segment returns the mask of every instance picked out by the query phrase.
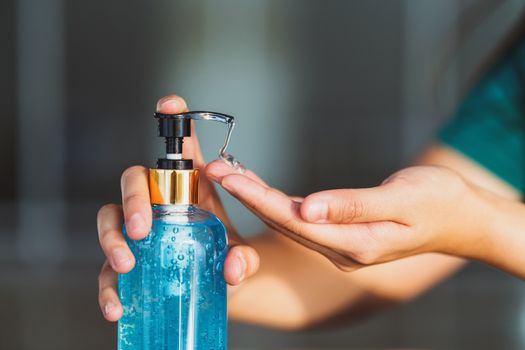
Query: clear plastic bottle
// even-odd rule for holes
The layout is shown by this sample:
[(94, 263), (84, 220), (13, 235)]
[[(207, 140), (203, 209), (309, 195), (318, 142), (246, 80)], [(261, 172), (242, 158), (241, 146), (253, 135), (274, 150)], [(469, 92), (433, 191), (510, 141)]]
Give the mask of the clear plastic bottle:
[(166, 157), (158, 159), (156, 168), (149, 169), (149, 186), (153, 215), (152, 230), (147, 237), (139, 241), (130, 240), (123, 227), (124, 235), (136, 259), (135, 267), (129, 273), (119, 275), (118, 290), (124, 312), (118, 326), (118, 350), (225, 350), (227, 346), (227, 291), (223, 269), (228, 248), (226, 229), (220, 220), (214, 215), (197, 207), (198, 197), (199, 169), (193, 169), (193, 160), (182, 158), (183, 137), (191, 136), (191, 118), (186, 115), (169, 115), (156, 113), (159, 124), (159, 135), (166, 138)]
[(127, 240), (136, 258), (136, 266), (130, 273), (119, 276), (119, 293), (125, 312), (119, 324), (118, 348), (124, 350), (173, 350), (177, 349), (220, 350), (227, 348), (227, 333), (226, 286), (223, 275), (223, 265), (227, 250), (226, 230), (220, 220), (212, 214), (191, 205), (154, 205), (153, 210), (153, 229), (145, 239), (140, 241)]

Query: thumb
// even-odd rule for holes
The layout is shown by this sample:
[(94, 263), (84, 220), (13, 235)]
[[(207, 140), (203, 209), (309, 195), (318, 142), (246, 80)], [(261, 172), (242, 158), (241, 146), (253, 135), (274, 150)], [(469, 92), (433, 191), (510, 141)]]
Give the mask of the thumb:
[(322, 191), (307, 196), (301, 204), (300, 211), (303, 220), (313, 223), (327, 223), (338, 224), (361, 223), (381, 221), (394, 221), (398, 222), (402, 217), (403, 212), (403, 207), (406, 207), (406, 199), (401, 196), (396, 189), (388, 185), (383, 185), (377, 187), (361, 189), (342, 189)]

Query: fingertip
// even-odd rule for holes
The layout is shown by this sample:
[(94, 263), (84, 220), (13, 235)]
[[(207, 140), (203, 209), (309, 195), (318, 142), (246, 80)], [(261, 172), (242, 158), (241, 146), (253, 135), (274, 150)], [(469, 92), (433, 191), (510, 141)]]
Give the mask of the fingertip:
[(249, 261), (248, 266), (246, 273), (246, 278), (249, 278), (254, 275), (258, 271), (260, 264), (260, 259), (258, 254), (254, 249), (250, 247), (249, 254), (250, 259), (247, 261)]
[(175, 95), (169, 95), (161, 98), (157, 103), (156, 108), (157, 112), (168, 114), (172, 114), (181, 113), (187, 110), (187, 105), (183, 98), (179, 96)]
[(300, 205), (300, 214), (303, 220), (313, 223), (325, 223), (327, 219), (328, 215), (329, 207), (327, 202), (322, 199), (316, 197), (311, 195), (305, 198)]
[(113, 301), (108, 301), (104, 306), (102, 311), (105, 318), (107, 320), (111, 322), (117, 322), (122, 317), (123, 313), (123, 309), (121, 304)]
[(212, 180), (216, 182), (220, 183), (222, 178), (227, 175), (231, 173), (232, 173), (231, 168), (221, 160), (215, 160), (211, 162), (206, 166), (205, 171), (206, 175)]
[(224, 266), (224, 277), (226, 282), (230, 285), (234, 286), (239, 284), (243, 281), (245, 273), (245, 267), (238, 255), (230, 251), (225, 261)]
[(256, 273), (259, 267), (259, 256), (255, 249), (249, 246), (243, 245), (231, 247), (225, 262), (225, 278), (228, 284), (233, 285), (238, 285)]
[[(248, 169), (244, 169), (241, 173), (238, 169), (234, 168), (221, 160), (216, 160), (210, 163), (209, 163), (205, 170), (208, 177), (209, 178), (227, 189), (232, 187), (230, 181), (244, 179), (245, 183), (251, 183), (253, 182), (264, 187), (267, 187), (267, 184), (252, 171)], [(234, 176), (232, 178), (225, 181), (226, 177)]]
[(299, 212), (301, 216), (302, 219), (306, 221), (309, 221), (309, 205), (310, 199), (309, 201), (309, 196), (305, 197), (300, 205)]
[(131, 239), (135, 240), (139, 240), (145, 238), (148, 234), (150, 230), (150, 225), (148, 225), (148, 221), (142, 213), (136, 212), (129, 217), (126, 221), (125, 225), (127, 234)]
[(136, 233), (131, 233), (127, 231), (127, 234), (129, 238), (135, 241), (141, 240), (145, 238), (149, 233), (149, 231)]
[(109, 258), (113, 270), (119, 273), (128, 273), (134, 268), (135, 264), (135, 259), (131, 251), (126, 248), (120, 247), (114, 249)]

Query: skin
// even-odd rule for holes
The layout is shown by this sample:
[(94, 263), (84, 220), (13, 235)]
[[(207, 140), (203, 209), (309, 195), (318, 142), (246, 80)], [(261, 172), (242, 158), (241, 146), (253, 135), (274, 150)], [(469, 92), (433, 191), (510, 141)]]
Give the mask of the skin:
[(312, 194), (299, 202), (274, 189), (242, 175), (234, 173), (223, 164), (216, 162), (208, 166), (208, 174), (224, 188), (268, 224), (288, 236), (317, 250), (344, 271), (352, 271), (363, 266), (382, 263), (430, 252), (447, 254), (481, 261), (498, 267), (521, 278), (525, 278), (525, 260), (521, 251), (525, 244), (525, 236), (520, 231), (525, 228), (525, 206), (520, 203), (502, 198), (481, 187), (468, 182), (456, 172), (444, 167), (434, 166), (416, 166), (404, 169), (392, 175), (377, 187), (361, 189), (343, 189), (324, 191)]
[[(268, 224), (268, 230), (245, 245), (238, 237), (227, 216), (210, 181), (203, 178), (201, 184), (201, 207), (217, 214), (226, 224), (233, 243), (225, 265), (225, 279), (231, 286), (230, 290), (229, 313), (232, 319), (287, 329), (299, 329), (320, 323), (342, 313), (357, 313), (368, 306), (408, 300), (420, 294), (462, 266), (465, 258), (480, 260), (525, 278), (520, 248), (525, 244), (518, 230), (525, 228), (525, 214), (516, 191), (478, 165), (453, 150), (438, 145), (428, 148), (416, 162), (417, 166), (405, 169), (391, 176), (379, 186), (366, 189), (345, 189), (317, 192), (303, 199), (289, 196), (269, 186), (251, 171), (239, 175), (223, 162), (213, 161), (205, 169), (206, 175), (238, 199)], [(122, 175), (123, 208), (114, 204), (106, 205), (99, 211), (98, 226), (101, 245), (108, 259), (102, 269), (99, 279), (99, 302), (106, 320), (117, 321), (123, 313), (116, 291), (117, 272), (124, 273), (132, 269), (134, 260), (122, 236), (121, 225), (124, 220), (132, 239), (143, 239), (152, 223), (145, 169), (133, 166)], [(157, 110), (167, 113), (178, 113), (187, 109), (183, 100), (176, 96), (167, 96), (159, 101)], [(205, 168), (196, 137), (186, 141), (186, 157), (194, 159), (198, 167)]]

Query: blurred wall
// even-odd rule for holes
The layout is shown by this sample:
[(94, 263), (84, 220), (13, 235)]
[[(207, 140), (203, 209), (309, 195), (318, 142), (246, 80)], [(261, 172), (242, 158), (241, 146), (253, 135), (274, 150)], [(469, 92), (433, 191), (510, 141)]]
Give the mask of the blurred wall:
[[(221, 0), (88, 2), (76, 0), (5, 0), (0, 5), (3, 51), (0, 60), (1, 83), (0, 154), (0, 259), (3, 278), (0, 282), (0, 349), (68, 349), (109, 348), (114, 346), (114, 326), (103, 322), (96, 303), (96, 273), (103, 259), (96, 239), (95, 212), (102, 203), (119, 201), (119, 178), (122, 170), (133, 164), (152, 165), (163, 144), (155, 135), (155, 124), (151, 116), (158, 97), (175, 92), (185, 98), (191, 108), (221, 111), (238, 117), (230, 151), (274, 186), (299, 195), (326, 188), (371, 186), (411, 160), (430, 141), (437, 126), (451, 113), (469, 76), (519, 14), (524, 1), (503, 0), (477, 28), (449, 63), (435, 95), (435, 72), (447, 41), (457, 40), (458, 13), (474, 1), (432, 0), (307, 1), (291, 0), (245, 1)], [(360, 347), (489, 348), (521, 349), (525, 343), (522, 332), (523, 286), (514, 279), (480, 266), (475, 265), (411, 305), (400, 307), (357, 325), (296, 335), (232, 324), (231, 343), (234, 348), (275, 348), (291, 346), (310, 348)], [(264, 226), (246, 210), (223, 193), (225, 203), (238, 229), (247, 235), (258, 233)], [(214, 158), (226, 132), (221, 125), (199, 125), (199, 135), (208, 161)], [(493, 318), (481, 317), (489, 311)]]

